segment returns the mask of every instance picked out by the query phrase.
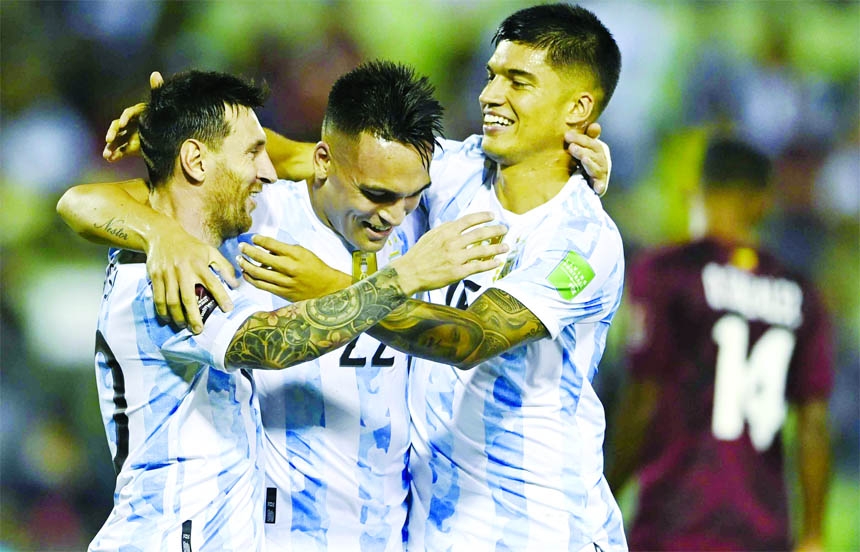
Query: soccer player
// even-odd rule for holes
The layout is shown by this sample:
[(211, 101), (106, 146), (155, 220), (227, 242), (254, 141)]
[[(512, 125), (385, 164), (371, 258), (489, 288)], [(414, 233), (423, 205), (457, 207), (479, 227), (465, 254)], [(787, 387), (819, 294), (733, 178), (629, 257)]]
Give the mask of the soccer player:
[(500, 25), (493, 40), (497, 48), (488, 63), (488, 82), (479, 99), (484, 113), (484, 134), (459, 142), (443, 141), (431, 164), (432, 185), (422, 199), (431, 226), (476, 211), (491, 210), (509, 229), (504, 239), (512, 247), (503, 267), (429, 294), (433, 304), (410, 300), (370, 332), (390, 346), (438, 363), (417, 360), (410, 375), (409, 392), (413, 430), (410, 463), (412, 498), (409, 514), (408, 548), (414, 550), (492, 550), (499, 549), (606, 550), (627, 548), (620, 513), (603, 475), (602, 446), (605, 424), (602, 406), (591, 385), (604, 347), (609, 324), (620, 302), (623, 274), (623, 254), (619, 232), (580, 173), (570, 176), (571, 160), (563, 146), (570, 131), (584, 132), (609, 102), (620, 72), (620, 53), (610, 33), (592, 13), (575, 5), (542, 5), (515, 12)]
[[(495, 50), (487, 65), (487, 83), (479, 98), (484, 117), (483, 133), (458, 144), (445, 141), (430, 167), (434, 185), (426, 195), (431, 226), (477, 211), (490, 210), (509, 228), (504, 241), (512, 246), (503, 267), (429, 294), (432, 305), (410, 301), (376, 328), (374, 335), (413, 354), (443, 363), (417, 361), (410, 378), (410, 408), (414, 432), (410, 468), (413, 494), (409, 520), (410, 549), (453, 550), (615, 550), (626, 548), (620, 512), (603, 475), (602, 446), (605, 424), (602, 406), (592, 386), (610, 323), (620, 301), (624, 268), (621, 235), (580, 173), (570, 176), (563, 135), (572, 129), (581, 132), (598, 117), (612, 96), (620, 71), (620, 52), (610, 33), (592, 13), (578, 6), (551, 4), (522, 9), (503, 20), (494, 37)], [(465, 311), (449, 309), (438, 305), (465, 306)]]
[[(406, 453), (408, 446), (408, 414), (406, 410), (406, 357), (364, 336), (347, 348), (287, 374), (258, 374), (267, 442), (272, 445), (267, 463), (269, 495), (266, 527), (269, 546), (276, 549), (293, 544), (307, 549), (402, 549), (401, 532), (406, 512)], [(331, 92), (322, 142), (315, 147), (320, 171), (312, 186), (281, 182), (265, 188), (254, 216), (255, 242), (276, 250), (277, 255), (258, 255), (254, 260), (273, 267), (288, 261), (315, 272), (315, 278), (291, 290), (290, 296), (317, 296), (325, 286), (324, 271), (314, 269), (315, 256), (291, 257), (303, 251), (260, 237), (264, 234), (312, 248), (328, 263), (349, 273), (355, 251), (379, 249), (386, 228), (363, 228), (370, 217), (351, 218), (354, 209), (377, 211), (385, 226), (400, 221), (405, 212), (414, 208), (421, 191), (429, 181), (426, 163), (416, 152), (430, 153), (441, 110), (432, 100), (425, 79), (415, 79), (404, 68), (372, 63), (341, 78)], [(160, 243), (179, 242), (179, 255), (208, 259), (206, 249), (182, 239), (182, 232), (169, 228), (160, 234), (155, 230), (162, 224), (145, 212), (132, 213), (129, 201), (102, 202), (110, 186), (75, 187), (66, 194), (66, 214), (72, 224), (77, 214), (93, 215), (101, 204), (104, 212), (75, 226), (87, 236), (117, 241), (117, 235), (104, 232), (103, 220), (121, 218), (129, 236), (147, 233), (151, 260), (163, 256)], [(607, 160), (594, 142), (574, 137), (574, 144), (594, 174), (605, 174)], [(396, 227), (379, 257), (381, 264), (413, 240), (405, 227)], [(242, 261), (246, 279), (265, 289), (284, 292), (276, 278), (270, 283), (253, 278), (264, 269)], [(379, 163), (410, 140), (416, 144), (405, 164)], [(111, 127), (112, 136), (133, 125), (139, 110), (130, 107)], [(135, 150), (136, 138), (131, 132), (123, 153), (116, 143), (109, 144), (105, 155), (112, 159)], [(344, 367), (360, 367), (350, 381), (353, 387), (342, 386)], [(371, 140), (365, 135), (397, 129), (391, 140)], [(178, 289), (174, 277), (163, 288)], [(307, 410), (292, 408), (297, 402), (307, 406)]]
[[(243, 285), (231, 292), (233, 311), (224, 314), (205, 291), (200, 292), (199, 307), (207, 324), (199, 335), (157, 322), (142, 254), (112, 249), (96, 338), (96, 368), (101, 410), (117, 476), (114, 509), (90, 546), (90, 550), (257, 550), (263, 548), (262, 426), (251, 368), (286, 368), (343, 346), (414, 294), (499, 265), (490, 258), (505, 247), (483, 243), (495, 233), (488, 227), (464, 234), (470, 225), (487, 223), (489, 217), (481, 215), (460, 220), (434, 235), (425, 234), (409, 252), (341, 292), (266, 312), (254, 300), (251, 286)], [(264, 92), (232, 76), (216, 73), (191, 72), (175, 76), (155, 90), (141, 118), (140, 138), (151, 181), (147, 198), (154, 211), (171, 219), (192, 236), (213, 247), (248, 230), (257, 197), (276, 174), (265, 149), (266, 137), (252, 109), (262, 104)], [(423, 164), (419, 152), (394, 150), (384, 163), (412, 154)], [(378, 221), (368, 233), (383, 232)]]
[(629, 381), (620, 400), (608, 479), (617, 492), (635, 475), (639, 482), (638, 508), (629, 536), (632, 550), (792, 550), (781, 436), (789, 403), (797, 408), (798, 469), (803, 497), (802, 524), (795, 550), (822, 550), (822, 519), (828, 475), (829, 447), (826, 410), (832, 379), (832, 354), (828, 321), (814, 288), (759, 246), (755, 227), (766, 213), (769, 200), (769, 159), (748, 145), (729, 138), (716, 138), (707, 147), (701, 181), (707, 223), (705, 236), (685, 244), (644, 252), (629, 271), (629, 297), (635, 322), (629, 345)]

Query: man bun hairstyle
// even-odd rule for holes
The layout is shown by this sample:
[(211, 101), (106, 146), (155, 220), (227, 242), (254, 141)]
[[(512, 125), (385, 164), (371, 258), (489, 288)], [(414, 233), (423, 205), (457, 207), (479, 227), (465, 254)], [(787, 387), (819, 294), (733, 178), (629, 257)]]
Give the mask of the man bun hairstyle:
[(193, 70), (177, 74), (167, 79), (161, 87), (151, 90), (149, 101), (140, 118), (139, 131), (142, 154), (148, 171), (151, 187), (165, 182), (171, 175), (182, 144), (186, 139), (196, 139), (217, 150), (232, 130), (225, 116), (227, 106), (254, 108), (262, 106), (269, 94), (266, 85), (256, 86), (253, 82), (225, 73)]
[(375, 137), (413, 147), (420, 155), (425, 167), (429, 167), (436, 144), (436, 137), (442, 135), (443, 106), (434, 98), (434, 88), (426, 77), (416, 75), (413, 69), (405, 65), (377, 60), (364, 63), (337, 79), (330, 92), (323, 125), (323, 134), (335, 130), (355, 139), (364, 131)]

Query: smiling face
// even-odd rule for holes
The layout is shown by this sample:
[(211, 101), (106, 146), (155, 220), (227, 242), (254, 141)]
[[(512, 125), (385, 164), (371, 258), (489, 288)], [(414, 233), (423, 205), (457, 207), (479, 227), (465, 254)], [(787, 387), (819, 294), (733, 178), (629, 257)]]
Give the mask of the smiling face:
[(581, 118), (577, 105), (585, 89), (569, 72), (556, 70), (546, 61), (546, 51), (510, 41), (502, 40), (487, 64), (488, 80), (479, 98), (483, 114), (483, 150), (490, 158), (504, 166), (517, 164), (536, 154), (559, 155), (565, 151), (564, 133)]
[(246, 107), (227, 106), (225, 117), (231, 127), (231, 131), (226, 137), (218, 150), (210, 150), (214, 166), (211, 185), (208, 189), (209, 196), (207, 218), (210, 232), (222, 240), (236, 236), (248, 230), (251, 225), (251, 213), (256, 206), (253, 196), (260, 192), (264, 183), (273, 182), (276, 178), (275, 171), (265, 149), (266, 139), (265, 134), (253, 110)]
[(330, 133), (316, 146), (314, 158), (316, 177), (312, 194), (312, 203), (318, 217), (354, 247), (364, 251), (375, 252), (381, 249), (394, 227), (400, 225), (406, 216), (417, 207), (422, 191), (429, 186), (430, 177), (419, 153), (413, 148), (400, 143), (377, 138), (363, 131), (355, 140), (335, 131)]

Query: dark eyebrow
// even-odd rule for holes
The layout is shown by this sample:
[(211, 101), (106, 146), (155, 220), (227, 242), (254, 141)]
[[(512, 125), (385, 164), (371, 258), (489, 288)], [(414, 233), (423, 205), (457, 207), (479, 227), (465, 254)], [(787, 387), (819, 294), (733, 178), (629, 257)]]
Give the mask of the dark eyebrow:
[(247, 150), (249, 152), (260, 148), (265, 146), (266, 144), (266, 140), (264, 139), (259, 139), (249, 146)]
[(421, 194), (431, 186), (432, 182), (429, 182), (426, 184), (419, 190), (410, 196), (409, 197), (415, 196)]
[(369, 194), (376, 194), (380, 200), (387, 202), (406, 197), (413, 197), (421, 194), (432, 184), (429, 182), (420, 189), (412, 194), (404, 195), (395, 193), (389, 190), (381, 188), (377, 188), (361, 184), (357, 186), (362, 193)]
[[(533, 81), (537, 78), (533, 73), (520, 69), (510, 68), (512, 69), (506, 69), (501, 72), (510, 77), (520, 77)], [(486, 70), (490, 73), (495, 74), (499, 74), (499, 72), (494, 71), (489, 64), (486, 66)]]
[(515, 77), (521, 77), (532, 81), (536, 79), (535, 75), (527, 71), (522, 70), (518, 69), (509, 69), (507, 72), (508, 75)]

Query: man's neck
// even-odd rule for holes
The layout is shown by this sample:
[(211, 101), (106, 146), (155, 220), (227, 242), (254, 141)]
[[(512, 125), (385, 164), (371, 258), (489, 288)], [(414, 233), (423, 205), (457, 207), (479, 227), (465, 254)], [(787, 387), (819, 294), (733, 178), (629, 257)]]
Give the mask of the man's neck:
[(309, 199), (313, 211), (317, 218), (327, 227), (334, 231), (334, 227), (328, 219), (326, 212), (325, 214), (324, 203), (321, 188), (322, 183), (315, 180), (306, 180)]
[(740, 245), (755, 246), (758, 241), (757, 226), (760, 218), (750, 208), (751, 203), (758, 200), (751, 194), (741, 194), (725, 192), (715, 192), (704, 195), (705, 235), (722, 243)]
[(149, 202), (153, 210), (171, 219), (177, 223), (190, 235), (214, 247), (220, 247), (222, 240), (220, 236), (213, 236), (206, 219), (208, 211), (199, 197), (188, 194), (182, 194), (177, 191), (177, 187), (168, 182), (149, 192)]
[(505, 166), (499, 165), (495, 187), (496, 195), (500, 203), (506, 210), (519, 214), (525, 213), (549, 201), (559, 193), (569, 179), (572, 168), (570, 163), (570, 159), (564, 151), (564, 158), (554, 155), (549, 157), (543, 156), (535, 156), (525, 161)]
[(719, 213), (707, 213), (707, 224), (705, 235), (710, 238), (724, 244), (754, 246), (758, 243), (758, 236), (750, 222), (730, 211), (724, 211)]

